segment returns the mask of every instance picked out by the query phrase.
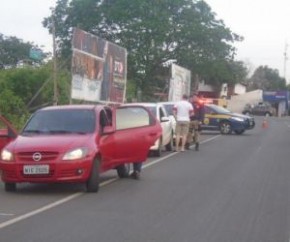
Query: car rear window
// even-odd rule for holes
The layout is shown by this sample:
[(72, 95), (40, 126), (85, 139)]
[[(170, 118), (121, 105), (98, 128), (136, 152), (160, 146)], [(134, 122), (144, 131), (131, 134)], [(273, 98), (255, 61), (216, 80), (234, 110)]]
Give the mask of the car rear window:
[(230, 111), (220, 106), (214, 105), (208, 105), (209, 108), (210, 106), (210, 110), (211, 108), (214, 112), (218, 113), (222, 113), (226, 114), (230, 113)]
[(150, 125), (151, 122), (149, 113), (143, 108), (139, 107), (127, 107), (123, 108), (117, 109), (116, 114), (116, 129), (119, 130), (146, 126)]

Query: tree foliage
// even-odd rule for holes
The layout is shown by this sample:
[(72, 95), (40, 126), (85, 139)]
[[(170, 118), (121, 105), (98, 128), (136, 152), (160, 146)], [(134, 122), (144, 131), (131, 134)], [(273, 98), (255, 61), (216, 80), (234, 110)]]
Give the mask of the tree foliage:
[[(93, 0), (58, 0), (56, 8), (53, 15), (45, 19), (43, 23), (46, 28), (52, 29), (53, 19), (56, 26), (56, 34), (59, 51), (64, 56), (70, 53), (70, 43), (73, 27), (77, 27), (122, 46), (128, 50), (128, 79), (134, 81), (139, 88), (148, 93), (152, 94), (152, 90), (165, 88), (169, 73), (163, 65), (169, 60), (175, 60), (177, 64), (190, 70), (209, 83), (218, 85), (224, 82), (236, 82), (238, 77), (244, 77), (244, 70), (239, 63), (234, 62), (235, 49), (232, 44), (243, 39), (225, 26), (222, 20), (218, 20), (208, 4), (201, 0)], [(237, 74), (233, 71), (242, 71)]]
[[(4, 69), (0, 70), (0, 107), (1, 113), (5, 115), (16, 127), (22, 127), (28, 116), (37, 109), (41, 107), (53, 104), (53, 90), (52, 67), (52, 63), (48, 63), (39, 67), (26, 66), (22, 68)], [(69, 104), (69, 86), (70, 76), (68, 72), (63, 71), (58, 73), (58, 84), (59, 104)]]
[[(18, 38), (13, 36), (4, 36), (4, 35), (0, 33), (0, 69), (7, 68), (13, 68), (20, 64), (21, 62), (24, 63), (28, 63), (32, 64), (35, 62), (39, 62), (32, 59), (31, 60), (29, 53), (32, 48), (36, 49), (40, 48), (36, 46), (29, 42), (25, 42)], [(43, 53), (44, 57), (48, 54)]]
[(9, 121), (13, 123), (15, 127), (19, 130), (23, 125), (27, 119), (29, 115), (29, 114), (22, 99), (18, 96), (11, 90), (7, 89), (1, 89), (0, 94), (1, 97), (0, 102), (0, 106), (1, 114), (5, 116)]
[(261, 66), (256, 69), (251, 77), (248, 81), (249, 83), (249, 88), (250, 90), (261, 89), (266, 91), (281, 90), (285, 90), (286, 88), (286, 79), (279, 76), (279, 71), (276, 69), (269, 68), (268, 66)]

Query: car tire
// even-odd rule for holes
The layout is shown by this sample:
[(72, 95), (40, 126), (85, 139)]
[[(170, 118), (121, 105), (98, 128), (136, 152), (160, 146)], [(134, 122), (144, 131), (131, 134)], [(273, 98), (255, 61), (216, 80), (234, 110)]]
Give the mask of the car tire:
[(15, 192), (16, 190), (16, 183), (5, 183), (4, 187), (5, 185), (5, 191), (8, 192)]
[(91, 171), (88, 181), (87, 179), (86, 186), (87, 192), (98, 192), (99, 188), (99, 175), (100, 165), (100, 161), (97, 157), (93, 162), (91, 169)]
[(125, 178), (129, 177), (130, 167), (130, 163), (126, 163), (128, 164), (123, 164), (116, 167), (117, 173), (120, 179), (121, 178)]
[(166, 150), (168, 151), (172, 151), (173, 149), (173, 144), (174, 146), (173, 141), (173, 134), (171, 134), (171, 137), (169, 142), (166, 146)]
[(223, 120), (220, 124), (220, 130), (221, 134), (223, 134), (227, 135), (232, 133), (232, 128), (230, 122), (224, 121)]
[(159, 139), (158, 147), (157, 150), (154, 151), (154, 155), (157, 157), (160, 157), (162, 154), (162, 139)]
[(266, 112), (265, 115), (265, 117), (270, 117), (272, 115), (268, 112)]
[(246, 131), (244, 130), (235, 130), (235, 132), (234, 130), (235, 134), (240, 135), (244, 133)]

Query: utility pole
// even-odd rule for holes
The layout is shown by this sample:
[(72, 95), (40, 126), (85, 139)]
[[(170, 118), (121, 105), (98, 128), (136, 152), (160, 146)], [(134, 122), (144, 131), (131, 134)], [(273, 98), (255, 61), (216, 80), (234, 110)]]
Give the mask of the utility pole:
[(286, 84), (288, 84), (287, 79), (287, 63), (288, 59), (287, 52), (288, 44), (286, 41), (285, 45), (284, 56), (284, 77), (286, 81)]
[(54, 92), (53, 99), (53, 105), (55, 105), (56, 106), (58, 102), (58, 96), (57, 79), (57, 59), (56, 50), (55, 27), (55, 13), (53, 7), (52, 10), (52, 28), (53, 46), (53, 79), (54, 87), (53, 94)]

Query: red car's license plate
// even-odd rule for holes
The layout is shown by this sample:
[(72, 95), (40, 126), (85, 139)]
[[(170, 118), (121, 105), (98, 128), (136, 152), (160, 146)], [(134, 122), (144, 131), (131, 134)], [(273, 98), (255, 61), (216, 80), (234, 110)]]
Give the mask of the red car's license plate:
[(42, 174), (49, 174), (49, 165), (24, 165), (23, 168), (23, 174), (27, 175)]

